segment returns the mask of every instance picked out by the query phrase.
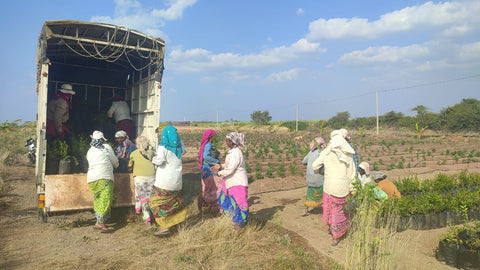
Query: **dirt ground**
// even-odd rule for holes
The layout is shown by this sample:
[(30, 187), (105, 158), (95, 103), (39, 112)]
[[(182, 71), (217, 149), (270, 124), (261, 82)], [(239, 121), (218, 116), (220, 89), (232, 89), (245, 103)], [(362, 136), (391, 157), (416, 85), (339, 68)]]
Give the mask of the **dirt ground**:
[[(41, 223), (37, 216), (37, 197), (32, 166), (13, 166), (16, 176), (8, 182), (14, 189), (0, 200), (0, 269), (76, 269), (80, 264), (82, 269), (98, 269), (101, 263), (103, 269), (115, 269), (148, 268), (148, 253), (144, 246), (155, 246), (158, 240), (142, 232), (143, 224), (127, 222), (133, 217), (126, 211), (113, 210), (113, 215), (117, 214), (115, 222), (115, 232), (111, 234), (100, 234), (91, 228), (95, 221), (92, 211), (86, 211), (51, 216), (47, 223)], [(348, 238), (335, 247), (331, 247), (331, 237), (328, 233), (326, 224), (322, 220), (321, 209), (316, 209), (308, 216), (303, 216), (303, 205), (306, 189), (304, 178), (298, 176), (282, 178), (267, 178), (253, 181), (249, 187), (249, 195), (250, 211), (252, 218), (269, 221), (296, 234), (304, 239), (309, 248), (339, 264), (345, 264), (346, 252), (349, 242)], [(399, 246), (396, 255), (395, 269), (453, 269), (436, 260), (434, 254), (440, 236), (447, 228), (431, 230), (408, 230), (397, 234)], [(417, 175), (421, 179), (429, 178), (438, 173), (458, 173), (463, 169), (480, 174), (480, 162), (447, 166), (433, 164), (426, 167), (403, 169), (395, 169), (388, 172), (389, 179), (394, 180), (406, 176)], [(197, 148), (187, 146), (190, 151), (183, 158), (184, 181), (198, 181), (198, 169), (196, 161)], [(140, 261), (133, 264), (128, 259), (132, 256), (137, 256)]]

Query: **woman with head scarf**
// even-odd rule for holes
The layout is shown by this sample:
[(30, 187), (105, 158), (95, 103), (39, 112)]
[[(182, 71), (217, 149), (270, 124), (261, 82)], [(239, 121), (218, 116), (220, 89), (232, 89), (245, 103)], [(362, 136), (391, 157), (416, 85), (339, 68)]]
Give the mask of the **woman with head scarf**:
[(226, 215), (230, 217), (235, 224), (241, 226), (246, 224), (249, 213), (248, 204), (248, 178), (245, 166), (245, 161), (241, 149), (245, 147), (244, 142), (244, 133), (230, 132), (226, 136), (226, 143), (229, 149), (225, 159), (225, 163), (220, 166), (216, 165), (212, 168), (213, 173), (217, 173), (217, 169), (221, 169), (218, 173), (219, 176), (223, 177), (222, 188), (218, 201), (221, 211)]
[(157, 166), (156, 173), (156, 177), (151, 195), (148, 203), (156, 222), (162, 228), (154, 234), (158, 236), (168, 235), (171, 227), (184, 221), (186, 217), (186, 210), (183, 205), (183, 201), (181, 196), (182, 182), (182, 164), (181, 157), (186, 151), (183, 146), (176, 128), (168, 124), (162, 131), (162, 137), (153, 160), (153, 164)]
[(335, 130), (331, 132), (331, 139), (329, 143), (312, 165), (314, 171), (318, 171), (322, 166), (324, 170), (324, 184), (323, 207), (323, 221), (327, 222), (331, 233), (333, 237), (333, 241), (332, 246), (336, 246), (342, 237), (346, 232), (350, 226), (349, 217), (344, 211), (344, 206), (349, 196), (353, 190), (353, 184), (356, 174), (356, 168), (353, 157), (355, 151), (345, 139), (347, 134), (345, 129)]
[(223, 179), (216, 174), (212, 173), (211, 169), (215, 164), (220, 165), (220, 162), (218, 158), (218, 151), (215, 150), (212, 142), (216, 134), (215, 130), (209, 129), (204, 132), (202, 139), (198, 155), (199, 167), (201, 172), (201, 176), (202, 194), (198, 196), (197, 202), (200, 212), (203, 206), (207, 206), (210, 208), (214, 206), (218, 206), (218, 198), (220, 194)]
[(98, 131), (94, 131), (91, 137), (92, 140), (90, 144), (91, 146), (87, 153), (86, 157), (88, 162), (87, 182), (90, 190), (94, 196), (93, 205), (97, 221), (94, 228), (104, 231), (109, 230), (105, 224), (106, 220), (110, 217), (110, 212), (113, 199), (113, 179), (114, 181), (113, 169), (118, 167), (118, 160), (114, 153), (112, 148), (107, 144), (103, 144), (106, 140), (102, 132)]
[(309, 215), (309, 207), (313, 208), (318, 206), (322, 204), (323, 198), (323, 188), (324, 178), (323, 174), (316, 174), (313, 170), (312, 163), (319, 157), (320, 153), (326, 146), (324, 139), (321, 137), (317, 137), (309, 145), (310, 149), (309, 153), (303, 158), (302, 164), (307, 166), (306, 176), (307, 192), (305, 201), (304, 205), (305, 205), (304, 217), (305, 216)]
[(115, 138), (117, 145), (115, 149), (115, 153), (118, 159), (128, 159), (130, 155), (131, 152), (136, 149), (136, 147), (134, 143), (129, 139), (129, 137), (125, 131), (121, 130), (115, 133)]
[(357, 178), (362, 187), (366, 186), (365, 185), (365, 184), (373, 182), (370, 176), (369, 162), (361, 162), (359, 165), (357, 176)]
[(152, 191), (153, 184), (155, 180), (155, 169), (152, 161), (153, 155), (153, 151), (149, 148), (150, 144), (149, 139), (143, 136), (139, 136), (136, 140), (136, 145), (138, 148), (131, 153), (128, 166), (130, 170), (133, 170), (133, 175), (135, 187), (135, 209), (137, 214), (143, 213), (143, 219), (146, 225), (146, 232), (152, 228), (151, 221), (152, 223), (152, 217), (148, 203), (149, 198)]

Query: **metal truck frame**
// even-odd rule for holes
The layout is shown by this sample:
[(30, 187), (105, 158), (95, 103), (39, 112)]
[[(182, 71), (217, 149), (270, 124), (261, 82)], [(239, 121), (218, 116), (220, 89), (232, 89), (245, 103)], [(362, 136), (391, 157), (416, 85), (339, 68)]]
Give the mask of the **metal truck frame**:
[[(101, 130), (102, 126), (94, 121), (96, 115), (103, 115), (111, 103), (112, 96), (118, 94), (123, 95), (130, 106), (136, 136), (146, 136), (155, 146), (158, 140), (155, 131), (159, 124), (160, 114), (161, 82), (163, 74), (165, 43), (162, 39), (149, 36), (137, 31), (109, 24), (67, 20), (45, 21), (39, 36), (37, 55), (37, 85), (38, 103), (36, 136), (37, 140), (36, 181), (38, 200), (38, 214), (42, 221), (46, 222), (49, 213), (93, 208), (93, 199), (86, 182), (86, 173), (64, 174), (46, 174), (47, 148), (46, 128), (47, 124), (47, 105), (62, 84), (67, 83), (72, 85), (76, 93), (72, 101), (73, 106), (67, 125), (72, 125), (85, 134), (91, 134), (95, 128)], [(132, 175), (128, 173), (116, 173), (114, 178), (116, 200), (113, 206), (129, 206), (134, 204), (134, 187)], [(113, 134), (108, 134), (103, 130), (107, 138), (113, 138)]]

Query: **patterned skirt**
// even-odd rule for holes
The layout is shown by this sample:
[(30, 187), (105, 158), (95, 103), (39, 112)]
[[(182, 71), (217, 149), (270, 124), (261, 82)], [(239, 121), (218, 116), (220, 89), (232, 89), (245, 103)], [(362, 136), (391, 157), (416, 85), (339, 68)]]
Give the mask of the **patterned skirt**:
[(148, 201), (152, 192), (153, 184), (156, 181), (154, 176), (150, 177), (146, 176), (134, 176), (135, 190), (135, 209), (137, 214), (143, 213), (143, 221), (151, 221), (151, 213), (149, 208)]
[(219, 205), (224, 214), (230, 217), (235, 224), (241, 226), (246, 224), (248, 217), (249, 213), (248, 204), (248, 187), (242, 186), (234, 186), (226, 190), (225, 181), (223, 181), (222, 185), (222, 189), (218, 201)]
[(322, 204), (323, 200), (323, 186), (319, 187), (308, 187), (305, 201), (304, 205), (308, 207), (316, 207)]
[(93, 207), (97, 221), (97, 223), (102, 224), (111, 216), (111, 208), (113, 201), (113, 181), (105, 179), (101, 179), (96, 181), (88, 183), (89, 188), (94, 197), (93, 203)]
[(152, 192), (149, 200), (148, 204), (157, 224), (163, 229), (171, 227), (185, 221), (187, 212), (183, 205), (183, 201), (181, 197), (181, 190), (172, 191), (166, 190), (153, 186)]
[(337, 239), (343, 236), (347, 231), (350, 226), (349, 219), (349, 214), (345, 213), (343, 208), (346, 202), (347, 202), (348, 196), (342, 197), (337, 197), (324, 193), (323, 198), (323, 221), (327, 222), (330, 228), (330, 230), (334, 239)]
[(222, 187), (223, 178), (220, 177), (216, 175), (211, 175), (209, 176), (201, 179), (202, 191), (202, 197), (203, 201), (198, 201), (203, 204), (200, 206), (218, 206), (218, 198), (219, 198)]

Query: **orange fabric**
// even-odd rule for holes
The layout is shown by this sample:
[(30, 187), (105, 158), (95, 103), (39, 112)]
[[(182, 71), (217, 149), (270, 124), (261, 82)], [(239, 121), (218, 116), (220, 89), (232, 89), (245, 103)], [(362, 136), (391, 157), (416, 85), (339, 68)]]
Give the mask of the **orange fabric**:
[(401, 195), (394, 183), (388, 180), (383, 180), (378, 182), (377, 186), (382, 189), (385, 193), (387, 193), (389, 199), (394, 197), (401, 198)]

